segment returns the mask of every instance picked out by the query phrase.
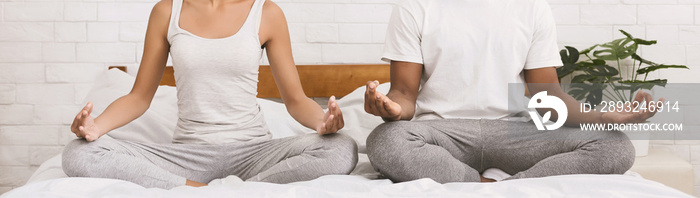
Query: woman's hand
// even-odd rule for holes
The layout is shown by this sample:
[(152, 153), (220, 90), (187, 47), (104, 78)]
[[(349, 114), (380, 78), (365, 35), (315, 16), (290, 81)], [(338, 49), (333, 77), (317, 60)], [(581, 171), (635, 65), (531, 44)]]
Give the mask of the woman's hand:
[(642, 123), (655, 115), (656, 111), (649, 111), (649, 105), (657, 104), (662, 103), (666, 100), (662, 98), (657, 102), (654, 103), (651, 95), (643, 91), (639, 91), (636, 95), (634, 100), (635, 101), (629, 104), (636, 104), (635, 106), (627, 107), (622, 108), (625, 109), (637, 109), (639, 105), (644, 105), (645, 109), (639, 110), (638, 112), (628, 111), (624, 111), (606, 112), (601, 115), (601, 119), (603, 123)]
[(80, 138), (84, 138), (88, 141), (92, 141), (96, 140), (104, 134), (102, 132), (96, 124), (95, 126), (94, 120), (91, 115), (90, 115), (93, 109), (93, 104), (89, 101), (86, 106), (81, 110), (75, 118), (71, 126), (71, 130), (76, 136)]
[(321, 135), (335, 133), (344, 127), (344, 120), (340, 109), (336, 101), (335, 96), (331, 96), (328, 102), (328, 108), (327, 112), (323, 115), (323, 122), (316, 129), (317, 133)]
[(395, 102), (385, 95), (376, 91), (376, 90), (379, 85), (379, 81), (368, 81), (366, 87), (364, 107), (366, 112), (373, 115), (382, 117), (385, 121), (396, 121), (401, 119), (401, 115), (402, 109), (401, 105)]

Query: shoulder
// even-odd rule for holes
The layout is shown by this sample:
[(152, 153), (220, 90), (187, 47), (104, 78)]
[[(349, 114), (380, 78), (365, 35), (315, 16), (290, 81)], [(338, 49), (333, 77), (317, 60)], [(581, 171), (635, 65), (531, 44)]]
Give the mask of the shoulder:
[(442, 3), (441, 1), (423, 0), (402, 0), (398, 2), (397, 1), (396, 7), (400, 9), (403, 9), (411, 11), (418, 11), (423, 10), (427, 7), (428, 7), (433, 3)]
[(283, 12), (281, 8), (275, 3), (270, 0), (264, 0), (264, 4), (262, 10), (260, 28), (261, 43), (266, 43), (274, 37), (282, 36), (286, 34), (288, 36), (287, 26), (287, 22)]
[(286, 26), (287, 22), (284, 14), (282, 9), (275, 3), (270, 0), (264, 0), (265, 2), (262, 9), (261, 20), (261, 27), (267, 27), (263, 29), (274, 30), (280, 28), (278, 27)]
[(400, 18), (410, 17), (414, 20), (419, 21), (426, 15), (426, 12), (432, 8), (438, 8), (442, 5), (435, 5), (438, 4), (445, 4), (441, 1), (425, 0), (402, 0), (396, 3), (393, 13), (395, 15), (403, 16)]
[(162, 0), (157, 3), (154, 6), (151, 12), (151, 19), (157, 18), (158, 19), (169, 19), (170, 17), (172, 8), (173, 0)]
[(268, 19), (277, 20), (284, 19), (284, 14), (281, 8), (275, 3), (270, 0), (263, 0), (265, 1), (262, 9), (262, 13), (263, 17)]
[(531, 5), (529, 6), (532, 7), (534, 11), (539, 12), (548, 11), (551, 9), (549, 3), (545, 0), (530, 0), (526, 2)]

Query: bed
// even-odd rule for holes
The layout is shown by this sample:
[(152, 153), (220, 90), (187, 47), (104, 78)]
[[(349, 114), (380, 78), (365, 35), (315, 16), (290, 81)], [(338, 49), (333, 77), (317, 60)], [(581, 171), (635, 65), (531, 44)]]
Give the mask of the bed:
[[(441, 184), (429, 179), (423, 179), (395, 184), (384, 178), (371, 167), (365, 152), (365, 141), (370, 131), (383, 121), (379, 118), (366, 114), (363, 107), (364, 85), (365, 81), (377, 79), (383, 82), (389, 81), (389, 65), (337, 65), (333, 66), (299, 66), (300, 78), (308, 96), (313, 97), (344, 96), (337, 101), (344, 114), (346, 125), (340, 132), (348, 135), (357, 141), (359, 149), (359, 161), (351, 175), (328, 175), (309, 181), (286, 184), (251, 182), (218, 185), (199, 188), (183, 186), (168, 190), (153, 188), (145, 188), (130, 182), (112, 179), (88, 178), (68, 178), (62, 171), (60, 154), (44, 162), (25, 185), (2, 195), (3, 197), (227, 197), (231, 196), (252, 197), (466, 197), (470, 196), (481, 197), (691, 197), (686, 194), (656, 182), (644, 179), (633, 173), (622, 175), (570, 175), (539, 178), (514, 180), (492, 183), (455, 183)], [(134, 141), (161, 143), (169, 143), (177, 118), (175, 88), (167, 85), (174, 85), (171, 67), (166, 72), (149, 111), (132, 123), (111, 132), (102, 138), (113, 138)], [(93, 115), (97, 115), (103, 111), (110, 102), (127, 93), (133, 84), (135, 78), (117, 69), (110, 69), (99, 77), (85, 99), (94, 103)], [(314, 132), (297, 123), (286, 111), (283, 104), (265, 99), (258, 99), (274, 139)], [(259, 98), (275, 98), (279, 96), (267, 66), (261, 66)], [(378, 90), (387, 93), (389, 86), (387, 82), (379, 86)], [(162, 133), (139, 133), (139, 131), (159, 131)]]

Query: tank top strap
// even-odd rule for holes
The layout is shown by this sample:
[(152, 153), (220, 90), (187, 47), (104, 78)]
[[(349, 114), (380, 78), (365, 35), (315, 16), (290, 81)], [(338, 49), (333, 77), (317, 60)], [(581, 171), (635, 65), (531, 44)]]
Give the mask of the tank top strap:
[(169, 25), (167, 36), (168, 41), (170, 42), (172, 36), (173, 36), (181, 31), (179, 28), (179, 22), (181, 11), (182, 6), (184, 0), (172, 0), (172, 6)]
[(262, 15), (262, 11), (264, 4), (266, 0), (255, 0), (255, 1), (252, 7), (248, 16), (246, 24), (247, 28), (251, 29), (254, 34), (258, 35), (260, 27)]

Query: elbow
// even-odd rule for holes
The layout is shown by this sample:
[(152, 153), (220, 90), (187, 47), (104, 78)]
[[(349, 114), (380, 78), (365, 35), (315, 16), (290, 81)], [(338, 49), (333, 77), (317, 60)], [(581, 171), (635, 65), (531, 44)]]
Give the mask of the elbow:
[(308, 100), (312, 100), (311, 99), (302, 94), (303, 95), (298, 95), (291, 97), (282, 97), (282, 101), (288, 109), (291, 107), (297, 106), (298, 105)]
[(528, 83), (526, 89), (527, 87), (527, 92), (529, 92), (529, 96), (534, 96), (534, 95), (543, 91), (547, 91), (547, 95), (560, 96), (564, 96), (562, 95), (566, 94), (561, 88), (560, 84), (550, 83)]
[(141, 114), (145, 113), (146, 110), (151, 107), (150, 106), (152, 101), (153, 96), (149, 97), (145, 95), (141, 94), (134, 93), (130, 93), (124, 97), (128, 98), (127, 100), (129, 104)]

